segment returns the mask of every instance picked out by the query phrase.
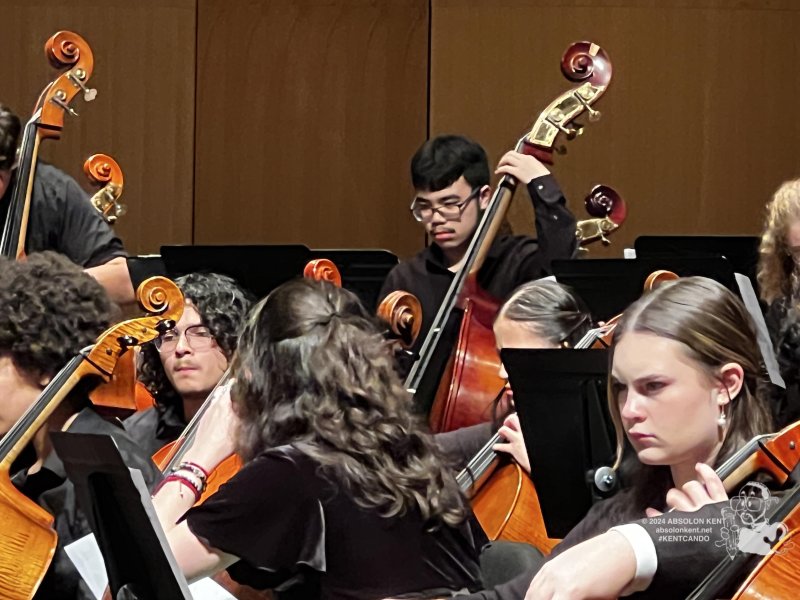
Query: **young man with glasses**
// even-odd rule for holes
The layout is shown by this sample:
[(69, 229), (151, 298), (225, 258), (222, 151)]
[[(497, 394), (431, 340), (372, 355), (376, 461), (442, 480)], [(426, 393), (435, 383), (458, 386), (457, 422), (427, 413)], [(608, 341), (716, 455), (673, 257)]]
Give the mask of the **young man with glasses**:
[[(418, 351), (456, 272), (460, 268), (483, 211), (491, 199), (490, 177), (487, 155), (480, 145), (462, 136), (446, 135), (429, 140), (416, 152), (411, 162), (411, 172), (415, 193), (411, 206), (412, 216), (422, 224), (431, 241), (430, 245), (407, 262), (401, 263), (390, 272), (382, 288), (380, 299), (397, 289), (411, 292), (421, 301), (423, 312), (423, 326), (413, 351)], [(551, 274), (552, 259), (571, 258), (576, 250), (576, 220), (567, 207), (565, 199), (556, 181), (545, 166), (534, 157), (511, 151), (502, 156), (495, 173), (512, 175), (527, 189), (534, 206), (537, 239), (521, 235), (501, 235), (496, 238), (478, 275), (478, 280), (483, 289), (502, 301), (522, 283)]]
[(156, 406), (152, 409), (134, 414), (125, 421), (125, 427), (136, 441), (151, 454), (178, 437), (223, 375), (236, 348), (239, 327), (251, 306), (250, 298), (230, 277), (214, 274), (191, 274), (175, 280), (187, 300), (185, 309), (175, 328), (143, 347), (139, 357), (139, 379), (154, 397)]

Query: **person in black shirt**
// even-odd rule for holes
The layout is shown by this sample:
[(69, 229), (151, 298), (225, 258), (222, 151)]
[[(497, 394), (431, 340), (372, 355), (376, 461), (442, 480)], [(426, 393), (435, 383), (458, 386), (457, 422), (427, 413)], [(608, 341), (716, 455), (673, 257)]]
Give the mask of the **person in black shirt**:
[(174, 328), (154, 341), (144, 345), (139, 355), (138, 378), (155, 400), (155, 407), (135, 413), (124, 421), (125, 428), (139, 445), (151, 455), (180, 435), (222, 377), (236, 348), (238, 331), (251, 305), (250, 297), (231, 278), (216, 274), (189, 274), (176, 280), (186, 302), (184, 312)]
[[(479, 221), (481, 212), (491, 200), (490, 176), (487, 155), (480, 145), (464, 137), (448, 135), (429, 140), (416, 152), (411, 162), (411, 172), (415, 195), (411, 208), (414, 216), (424, 227), (432, 244), (405, 263), (396, 266), (388, 275), (379, 296), (383, 298), (396, 289), (413, 293), (422, 302), (423, 324), (411, 353), (416, 353), (421, 346), (456, 272), (460, 266)], [(551, 260), (573, 257), (577, 246), (575, 218), (567, 208), (565, 199), (556, 181), (545, 166), (534, 157), (510, 151), (500, 161), (495, 173), (512, 175), (526, 187), (533, 202), (538, 240), (522, 235), (497, 236), (478, 275), (478, 284), (501, 302), (522, 283), (551, 274)]]
[[(52, 250), (66, 256), (74, 263), (84, 268), (104, 286), (113, 300), (120, 303), (132, 303), (135, 299), (122, 243), (101, 215), (91, 204), (87, 195), (71, 177), (51, 165), (39, 162), (36, 169), (31, 198), (31, 205), (26, 238), (26, 254), (44, 250)], [(16, 183), (15, 157), (21, 129), (19, 118), (6, 107), (0, 104), (0, 224), (5, 223), (9, 209), (12, 192)]]
[[(234, 580), (261, 588), (278, 588), (280, 598), (344, 598), (369, 600), (398, 597), (438, 598), (481, 587), (475, 544), (465, 520), (468, 511), (451, 470), (443, 464), (430, 434), (426, 433), (411, 412), (411, 400), (394, 371), (393, 358), (374, 319), (352, 293), (327, 283), (298, 278), (279, 287), (253, 309), (240, 336), (232, 367), (233, 385), (229, 394), (219, 394), (201, 420), (195, 440), (178, 468), (155, 495), (154, 504), (178, 564), (190, 580), (227, 567)], [(204, 486), (207, 474), (236, 450), (245, 463), (238, 473), (202, 504), (191, 508)]]
[[(0, 260), (0, 410), (0, 432), (6, 433), (36, 400), (48, 382), (83, 348), (93, 343), (108, 326), (113, 313), (113, 305), (100, 285), (64, 257), (52, 252), (30, 254), (25, 261)], [(52, 430), (109, 434), (114, 438), (127, 464), (142, 471), (145, 481), (152, 486), (160, 475), (155, 466), (127, 435), (121, 426), (104, 420), (90, 407), (85, 386), (79, 385), (68, 394), (33, 438), (34, 464), (13, 473), (13, 482), (19, 490), (54, 516), (58, 542), (54, 558), (35, 597), (50, 600), (93, 598), (64, 552), (64, 546), (91, 532), (85, 517), (77, 508), (74, 488), (66, 477), (63, 465), (50, 446), (48, 433)], [(3, 535), (14, 535), (5, 530)]]

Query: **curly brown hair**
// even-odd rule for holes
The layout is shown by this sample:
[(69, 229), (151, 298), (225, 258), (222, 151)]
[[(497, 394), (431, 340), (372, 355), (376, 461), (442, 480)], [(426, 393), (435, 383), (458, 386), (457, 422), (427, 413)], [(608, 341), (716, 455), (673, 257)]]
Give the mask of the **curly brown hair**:
[(297, 279), (278, 287), (252, 311), (244, 327), (231, 370), (238, 380), (231, 393), (241, 423), (237, 439), (240, 452), (246, 460), (269, 448), (290, 444), (319, 463), (323, 474), (346, 490), (359, 506), (375, 509), (384, 517), (400, 515), (414, 508), (433, 526), (442, 522), (452, 525), (462, 522), (465, 516), (463, 499), (451, 471), (444, 466), (431, 436), (412, 412), (412, 400), (395, 373), (391, 350), (380, 333), (380, 328), (352, 293), (325, 282)]
[[(239, 328), (252, 304), (251, 297), (232, 278), (217, 274), (191, 273), (175, 280), (185, 299), (195, 307), (200, 315), (202, 322), (208, 328), (226, 359), (230, 360), (236, 348)], [(161, 410), (171, 407), (183, 415), (182, 399), (167, 378), (158, 352), (153, 343), (148, 343), (143, 346), (139, 355), (138, 370), (138, 378), (155, 399), (157, 409)]]
[(781, 298), (791, 297), (795, 267), (795, 260), (786, 243), (787, 228), (800, 220), (800, 179), (785, 182), (780, 186), (767, 206), (765, 224), (759, 250), (759, 258), (757, 279), (760, 287), (760, 292), (763, 300), (770, 303)]
[(30, 254), (25, 261), (0, 260), (0, 353), (10, 357), (16, 367), (34, 379), (51, 378), (83, 348), (94, 343), (99, 335), (106, 329), (117, 314), (116, 308), (98, 282), (64, 257), (52, 251)]

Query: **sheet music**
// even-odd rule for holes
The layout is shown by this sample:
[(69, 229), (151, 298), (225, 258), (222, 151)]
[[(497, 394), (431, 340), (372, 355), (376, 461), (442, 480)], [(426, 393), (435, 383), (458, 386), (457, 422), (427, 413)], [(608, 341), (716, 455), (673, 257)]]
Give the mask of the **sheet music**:
[[(96, 540), (92, 533), (64, 547), (66, 553), (97, 600), (101, 600), (108, 583), (104, 560)], [(205, 578), (189, 585), (189, 590), (193, 600), (236, 600), (225, 589), (209, 578)]]
[(770, 380), (774, 384), (784, 389), (787, 388), (782, 378), (763, 314), (751, 282), (747, 276), (735, 272), (735, 279), (745, 306), (752, 318), (756, 327), (757, 339)]

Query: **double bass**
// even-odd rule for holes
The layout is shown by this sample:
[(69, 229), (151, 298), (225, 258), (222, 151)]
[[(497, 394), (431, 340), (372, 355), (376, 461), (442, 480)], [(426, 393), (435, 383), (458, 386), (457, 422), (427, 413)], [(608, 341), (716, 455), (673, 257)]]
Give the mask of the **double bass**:
[(64, 112), (77, 116), (71, 105), (72, 100), (82, 90), (85, 102), (93, 101), (97, 91), (86, 86), (93, 72), (94, 64), (93, 54), (88, 44), (81, 36), (69, 31), (60, 31), (49, 38), (45, 45), (46, 56), (53, 67), (65, 70), (45, 87), (39, 97), (32, 116), (25, 126), (19, 152), (16, 183), (13, 189), (7, 217), (0, 240), (0, 255), (14, 260), (24, 256), (30, 206), (40, 144), (43, 139), (59, 139), (64, 125)]
[(10, 470), (14, 461), (72, 389), (88, 378), (97, 378), (106, 381), (110, 378), (120, 357), (131, 351), (133, 347), (151, 340), (173, 326), (182, 314), (184, 304), (182, 295), (174, 283), (164, 277), (154, 277), (142, 283), (136, 295), (147, 316), (122, 322), (103, 333), (94, 345), (83, 350), (56, 374), (37, 399), (0, 441), (0, 517), (3, 523), (3, 534), (0, 538), (0, 597), (9, 600), (30, 600), (41, 582), (53, 557), (58, 536), (53, 528), (53, 516), (16, 489), (10, 478)]
[[(414, 395), (419, 411), (428, 413), (431, 429), (435, 432), (447, 431), (488, 420), (487, 409), (504, 384), (498, 375), (499, 363), (491, 326), (500, 304), (480, 288), (477, 282), (477, 275), (505, 216), (517, 184), (516, 178), (506, 175), (500, 181), (479, 223), (464, 257), (463, 265), (455, 275), (417, 358), (406, 379), (405, 388)], [(604, 50), (591, 42), (577, 42), (568, 48), (561, 61), (562, 72), (569, 80), (580, 84), (557, 97), (538, 117), (531, 130), (517, 142), (516, 151), (534, 156), (543, 162), (551, 163), (556, 141), (561, 133), (571, 140), (582, 131), (573, 121), (584, 112), (593, 120), (600, 116), (593, 106), (603, 95), (611, 79), (611, 64)], [(602, 188), (592, 207), (595, 218), (624, 218), (624, 208), (620, 208), (621, 197), (608, 195), (609, 188)]]

